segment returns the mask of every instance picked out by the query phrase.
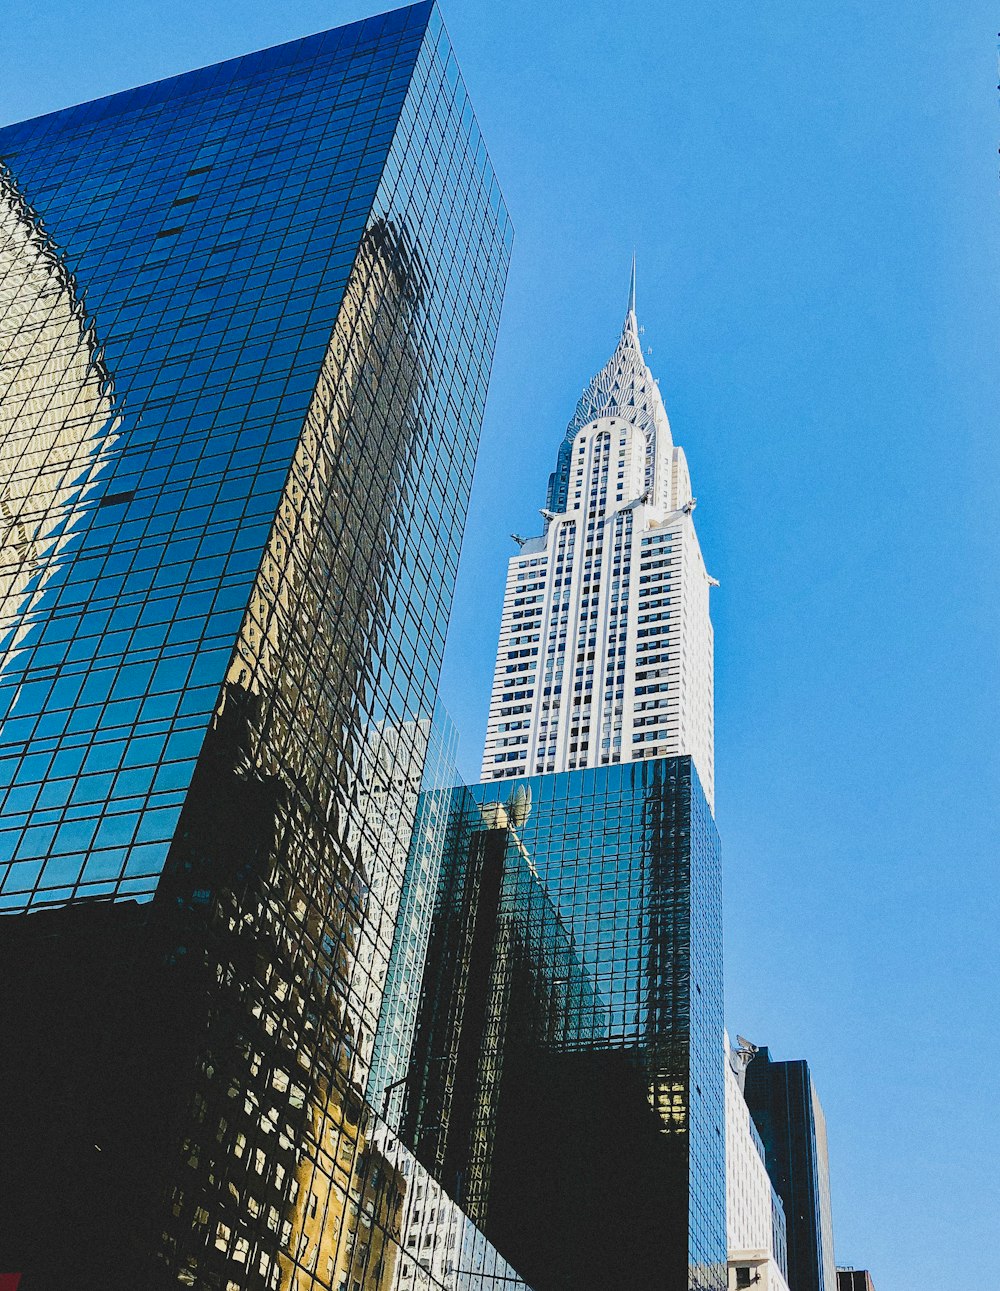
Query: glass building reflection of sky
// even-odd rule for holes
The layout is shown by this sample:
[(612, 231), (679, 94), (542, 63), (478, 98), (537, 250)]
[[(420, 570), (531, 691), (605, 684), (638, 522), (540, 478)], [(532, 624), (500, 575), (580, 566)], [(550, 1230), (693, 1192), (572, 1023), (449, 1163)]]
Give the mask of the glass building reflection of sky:
[[(524, 1288), (517, 1275), (444, 1193), (429, 1216), (420, 1201), (432, 1184), (366, 1100), (419, 793), (511, 241), (507, 214), (437, 9), (426, 3), (0, 130), (0, 336), (6, 344), (0, 383), (0, 956), (9, 987), (0, 997), (7, 1053), (31, 1053), (33, 1066), (0, 1062), (0, 1167), (20, 1185), (0, 1210), (0, 1263), (51, 1286), (210, 1286), (244, 1291)], [(53, 1081), (75, 1097), (45, 1096)]]
[[(415, 8), (3, 129), (0, 324), (9, 347), (0, 376), (5, 388), (0, 429), (0, 629), (0, 910), (33, 907), (84, 895), (147, 897), (154, 891), (244, 614), (362, 235), (377, 220), (394, 221), (420, 255), (421, 310), (441, 320), (440, 348), (463, 347), (479, 371), (449, 391), (445, 365), (428, 346), (420, 411), (446, 420), (460, 438), (481, 412), (498, 297), (483, 312), (456, 311), (456, 303), (498, 278), (508, 249), (510, 228), (463, 96), (421, 96), (437, 70), (424, 35), (429, 6)], [(454, 480), (425, 477), (410, 463), (410, 485), (440, 517), (467, 494), (472, 458), (454, 461)], [(445, 542), (442, 555), (402, 548), (398, 553), (425, 592), (440, 574), (449, 583), (458, 548)], [(469, 238), (472, 206), (486, 209), (495, 232), (470, 255), (441, 256), (447, 243)], [(422, 648), (410, 621), (385, 624), (384, 652)], [(370, 695), (372, 721), (396, 717), (385, 692)], [(441, 153), (441, 131), (454, 132), (461, 147)], [(445, 84), (458, 83), (444, 55)]]

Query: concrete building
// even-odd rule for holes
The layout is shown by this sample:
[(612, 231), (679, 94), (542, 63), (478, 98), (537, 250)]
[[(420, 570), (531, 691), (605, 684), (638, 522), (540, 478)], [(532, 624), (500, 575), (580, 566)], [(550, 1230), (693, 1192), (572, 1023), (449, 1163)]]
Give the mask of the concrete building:
[(848, 1267), (837, 1267), (837, 1291), (875, 1291), (871, 1275), (867, 1270), (860, 1270)]
[(743, 1096), (746, 1051), (732, 1052), (727, 1034), (724, 1057), (726, 1072), (726, 1201), (729, 1290), (755, 1287), (757, 1291), (788, 1291), (786, 1225), (783, 1205), (772, 1184), (766, 1168), (764, 1147)]

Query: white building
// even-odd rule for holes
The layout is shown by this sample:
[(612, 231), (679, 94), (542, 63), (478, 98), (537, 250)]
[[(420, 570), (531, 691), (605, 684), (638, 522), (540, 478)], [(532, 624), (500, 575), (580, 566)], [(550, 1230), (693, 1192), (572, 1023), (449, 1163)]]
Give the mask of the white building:
[(714, 809), (713, 637), (709, 606), (710, 585), (693, 522), (694, 501), (684, 451), (674, 444), (660, 391), (644, 359), (635, 308), (634, 264), (629, 303), (620, 341), (611, 359), (585, 390), (567, 430), (550, 483), (542, 536), (523, 540), (509, 565), (482, 770), (484, 781), (683, 754), (691, 754), (708, 800)]
[(399, 1226), (399, 1257), (386, 1284), (390, 1291), (531, 1291), (513, 1268), (488, 1241), (468, 1216), (428, 1173), (381, 1121), (376, 1126), (374, 1140), (384, 1155), (382, 1159), (392, 1163), (405, 1183), (402, 1207), (393, 1217)]
[(15, 647), (33, 627), (32, 615), (74, 532), (93, 516), (87, 500), (106, 487), (102, 478), (120, 429), (111, 377), (104, 363), (103, 352), (72, 277), (37, 217), (7, 174), (0, 174), (0, 639), (6, 638), (0, 672), (18, 656)]
[(766, 1169), (764, 1148), (742, 1093), (743, 1065), (739, 1057), (731, 1052), (728, 1035), (725, 1039), (726, 1093), (726, 1200), (729, 1291), (753, 1287), (755, 1291), (788, 1291), (786, 1225), (783, 1205), (772, 1185)]

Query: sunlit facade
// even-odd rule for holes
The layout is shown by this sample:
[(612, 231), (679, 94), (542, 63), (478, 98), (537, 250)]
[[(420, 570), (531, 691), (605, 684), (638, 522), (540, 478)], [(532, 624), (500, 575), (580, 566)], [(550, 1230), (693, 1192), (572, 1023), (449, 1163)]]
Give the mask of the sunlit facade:
[(397, 1128), (411, 1056), (431, 923), (453, 803), (453, 792), (459, 781), (456, 761), (459, 735), (446, 712), (439, 706), (427, 728), (427, 755), (424, 761), (417, 810), (406, 866), (382, 1008), (375, 1040), (375, 1053), (369, 1085), (369, 1097), (391, 1127)]
[(677, 757), (532, 777), (504, 786), (485, 784), (453, 790), (402, 1129), (403, 1138), (490, 1238), (539, 1291), (591, 1286), (623, 1291), (725, 1291), (727, 1281), (721, 869), (715, 823), (690, 759)]
[(423, 4), (0, 130), (0, 540), (0, 1029), (0, 1174), (19, 1183), (0, 1201), (0, 1270), (24, 1271), (23, 1291), (197, 1287), (310, 1291), (523, 1287), (516, 1274), (445, 1196), (438, 1264), (409, 1244), (422, 1172), (366, 1098), (430, 735), (432, 711), (511, 241), (508, 218), (438, 12)]
[(757, 1291), (789, 1291), (787, 1280), (787, 1231), (784, 1207), (767, 1173), (764, 1147), (743, 1096), (747, 1050), (730, 1050), (727, 1035), (725, 1053), (726, 1079), (726, 1207), (729, 1260), (729, 1291), (739, 1291), (753, 1287)]
[(483, 781), (690, 754), (710, 805), (714, 807), (714, 727), (713, 632), (708, 601), (713, 580), (706, 571), (693, 519), (696, 502), (683, 449), (674, 444), (660, 389), (646, 362), (636, 310), (634, 272), (625, 323), (614, 354), (587, 387), (568, 426), (549, 485), (542, 536), (517, 539), (520, 550), (509, 562), (482, 768)]

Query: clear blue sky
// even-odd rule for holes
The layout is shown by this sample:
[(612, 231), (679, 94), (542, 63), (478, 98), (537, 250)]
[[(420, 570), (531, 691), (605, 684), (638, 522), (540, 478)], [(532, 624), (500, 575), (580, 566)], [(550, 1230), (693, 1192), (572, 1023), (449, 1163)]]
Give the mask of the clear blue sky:
[[(998, 901), (1000, 498), (997, 441), (997, 204), (996, 9), (984, 0), (759, 0), (755, 3), (667, 4), (636, 0), (446, 0), (444, 12), (518, 232), (446, 667), (444, 697), (463, 733), (467, 771), (477, 775), (510, 531), (533, 533), (557, 445), (581, 387), (612, 349), (622, 317), (632, 245), (639, 258), (639, 311), (676, 437), (689, 454), (708, 568), (722, 581), (716, 599), (718, 816), (726, 857), (729, 1025), (784, 1056), (809, 1059), (829, 1120), (838, 1261), (872, 1268), (878, 1291), (991, 1291), (997, 1284), (999, 1142), (997, 1109)], [(43, 0), (6, 10), (0, 120), (13, 120), (307, 33), (386, 7), (377, 1), (251, 0)]]

